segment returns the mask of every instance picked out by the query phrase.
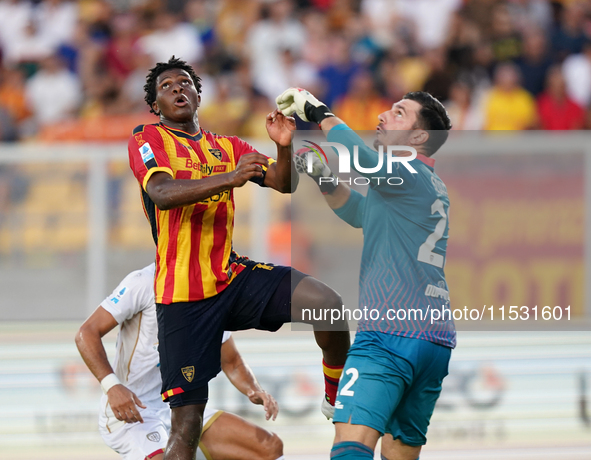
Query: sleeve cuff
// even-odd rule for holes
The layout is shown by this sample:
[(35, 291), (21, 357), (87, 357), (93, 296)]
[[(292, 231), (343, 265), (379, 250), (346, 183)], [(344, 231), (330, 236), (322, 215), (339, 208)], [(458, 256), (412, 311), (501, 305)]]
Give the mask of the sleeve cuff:
[(145, 192), (146, 190), (147, 182), (154, 173), (159, 172), (165, 172), (171, 176), (174, 177), (172, 170), (170, 168), (162, 167), (155, 167), (157, 168), (153, 168), (149, 169), (143, 180), (142, 187)]

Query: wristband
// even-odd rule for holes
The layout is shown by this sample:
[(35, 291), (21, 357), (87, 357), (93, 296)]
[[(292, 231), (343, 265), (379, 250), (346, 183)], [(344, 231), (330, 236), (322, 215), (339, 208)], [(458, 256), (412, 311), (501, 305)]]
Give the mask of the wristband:
[(335, 116), (326, 105), (315, 106), (306, 101), (304, 108), (304, 112), (307, 119), (319, 125), (325, 118), (334, 117)]
[(336, 189), (338, 185), (338, 179), (335, 174), (331, 172), (330, 176), (327, 177), (333, 179), (330, 181), (321, 181), (322, 178), (328, 178), (325, 176), (321, 176), (314, 178), (318, 180), (318, 185), (323, 195), (332, 194)]
[(118, 378), (115, 373), (111, 373), (101, 380), (100, 385), (105, 395), (113, 386), (121, 384), (120, 380)]

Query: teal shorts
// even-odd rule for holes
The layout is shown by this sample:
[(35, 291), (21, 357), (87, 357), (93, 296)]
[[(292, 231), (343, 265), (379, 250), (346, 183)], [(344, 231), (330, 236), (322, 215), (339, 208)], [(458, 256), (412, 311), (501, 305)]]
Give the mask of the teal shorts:
[(350, 423), (356, 425), (364, 425), (374, 429), (383, 434), (390, 433), (393, 437), (410, 446), (421, 446), (425, 444), (427, 429), (437, 400), (440, 394), (444, 377), (448, 374), (448, 365), (451, 355), (451, 349), (425, 340), (402, 337), (379, 332), (367, 331), (357, 333), (349, 353), (339, 385), (335, 407), (334, 422)]

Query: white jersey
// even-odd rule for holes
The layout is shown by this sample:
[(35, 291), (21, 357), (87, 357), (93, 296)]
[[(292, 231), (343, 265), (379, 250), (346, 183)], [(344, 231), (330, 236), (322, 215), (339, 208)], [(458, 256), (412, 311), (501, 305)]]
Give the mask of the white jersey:
[[(148, 409), (157, 411), (168, 406), (161, 398), (161, 379), (159, 367), (158, 338), (155, 298), (153, 289), (155, 272), (155, 264), (153, 263), (142, 269), (132, 272), (126, 276), (113, 292), (101, 303), (101, 307), (111, 314), (120, 325), (116, 343), (116, 354), (113, 367), (117, 376), (123, 385), (136, 394), (140, 400)], [(126, 423), (116, 419), (109, 405), (107, 396), (103, 394), (99, 419), (100, 431), (113, 432)], [(231, 333), (225, 332), (221, 343), (229, 339)]]

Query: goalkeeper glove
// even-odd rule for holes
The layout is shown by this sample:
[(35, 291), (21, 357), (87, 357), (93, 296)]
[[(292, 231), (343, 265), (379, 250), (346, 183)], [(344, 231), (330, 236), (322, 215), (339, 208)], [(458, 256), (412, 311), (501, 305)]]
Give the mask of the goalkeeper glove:
[[(295, 168), (298, 173), (302, 174), (304, 173), (311, 177), (317, 184), (324, 195), (333, 193), (337, 187), (338, 183), (338, 179), (323, 158), (315, 152), (305, 147), (295, 152), (294, 157)], [(312, 167), (312, 171), (309, 173), (308, 164), (309, 158), (311, 159)]]
[(289, 116), (295, 112), (303, 121), (313, 122), (319, 124), (326, 118), (335, 116), (328, 107), (317, 99), (309, 91), (299, 88), (289, 88), (276, 98), (277, 107), (285, 116)]

